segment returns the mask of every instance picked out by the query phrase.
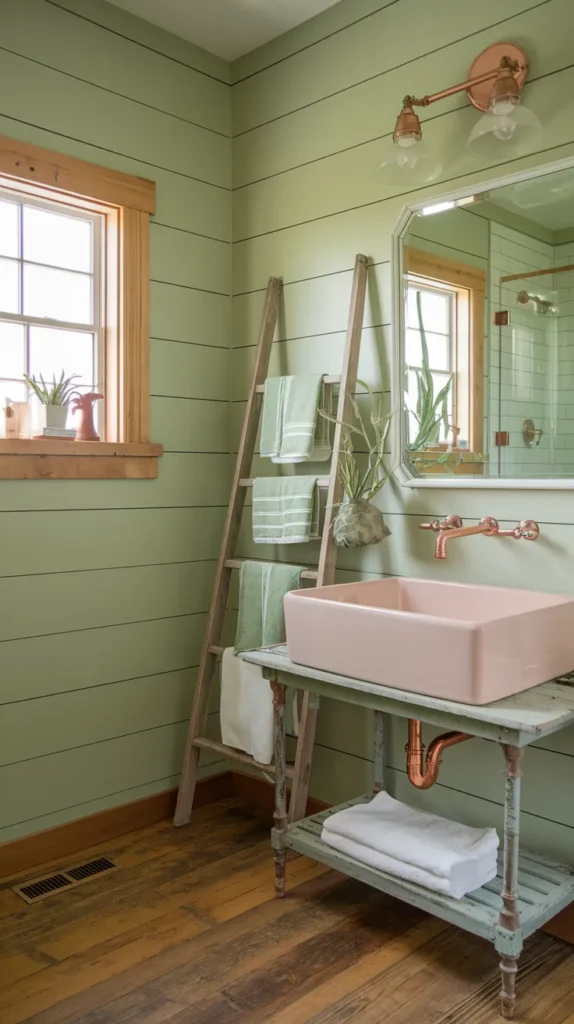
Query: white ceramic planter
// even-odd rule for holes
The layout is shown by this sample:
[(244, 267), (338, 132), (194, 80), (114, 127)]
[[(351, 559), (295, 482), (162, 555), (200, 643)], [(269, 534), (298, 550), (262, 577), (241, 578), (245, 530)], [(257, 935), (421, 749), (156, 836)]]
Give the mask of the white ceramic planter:
[(68, 412), (68, 406), (48, 405), (42, 405), (43, 419), (44, 419), (43, 426), (53, 429), (61, 429), (66, 427)]

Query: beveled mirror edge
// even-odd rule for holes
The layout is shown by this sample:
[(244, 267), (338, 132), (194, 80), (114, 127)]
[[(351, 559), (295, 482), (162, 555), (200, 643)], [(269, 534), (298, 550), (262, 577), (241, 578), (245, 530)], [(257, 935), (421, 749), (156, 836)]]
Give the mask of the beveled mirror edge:
[(424, 199), (404, 205), (391, 238), (392, 307), (391, 368), (392, 409), (397, 409), (391, 425), (391, 448), (395, 479), (404, 487), (415, 489), (477, 489), (574, 490), (574, 478), (513, 478), (443, 477), (435, 476), (427, 478), (415, 477), (403, 457), (406, 445), (403, 410), (402, 371), (404, 352), (404, 336), (403, 325), (404, 313), (402, 297), (403, 257), (402, 242), (412, 218), (424, 208), (437, 203), (457, 200), (478, 193), (547, 175), (551, 173), (574, 167), (574, 155), (492, 178), (474, 180), (454, 190), (434, 193), (425, 190)]

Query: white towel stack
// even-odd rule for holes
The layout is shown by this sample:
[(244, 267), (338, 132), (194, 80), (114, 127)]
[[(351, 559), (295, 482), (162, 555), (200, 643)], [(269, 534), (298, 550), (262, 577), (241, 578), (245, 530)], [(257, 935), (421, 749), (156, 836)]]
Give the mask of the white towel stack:
[(330, 816), (324, 822), (321, 839), (324, 843), (357, 860), (379, 870), (443, 894), (459, 899), (496, 877), (499, 836), (494, 828), (476, 829), (409, 807), (384, 793), (379, 793), (368, 803), (354, 805)]

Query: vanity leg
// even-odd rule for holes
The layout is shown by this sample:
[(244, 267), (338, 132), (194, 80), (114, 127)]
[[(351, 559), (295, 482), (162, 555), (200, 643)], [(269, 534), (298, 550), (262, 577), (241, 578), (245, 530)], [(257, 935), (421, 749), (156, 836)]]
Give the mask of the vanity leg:
[(274, 676), (270, 681), (273, 694), (274, 720), (275, 805), (274, 818), (274, 827), (272, 831), (272, 845), (274, 850), (275, 870), (275, 895), (280, 898), (285, 896), (286, 862), (287, 849), (285, 843), (285, 834), (287, 827), (285, 726), (285, 686), (280, 684)]
[(374, 727), (375, 731), (374, 744), (373, 793), (377, 794), (385, 789), (385, 781), (384, 777), (385, 773), (384, 736), (384, 713), (381, 711), (374, 711)]
[(496, 936), (495, 945), (501, 957), (500, 963), (502, 984), (501, 989), (501, 1016), (507, 1019), (514, 1018), (515, 1002), (515, 990), (518, 958), (522, 949), (522, 939), (517, 901), (518, 893), (518, 867), (519, 845), (521, 765), (523, 754), (522, 748), (503, 744), (506, 767), (505, 805), (504, 826), (504, 849), (502, 899), (503, 904)]

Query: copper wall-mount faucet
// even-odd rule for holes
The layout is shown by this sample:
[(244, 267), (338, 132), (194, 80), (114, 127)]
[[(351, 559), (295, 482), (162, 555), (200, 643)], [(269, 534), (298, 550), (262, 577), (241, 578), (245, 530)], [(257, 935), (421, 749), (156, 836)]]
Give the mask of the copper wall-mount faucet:
[(538, 538), (540, 531), (539, 524), (532, 520), (523, 520), (514, 528), (507, 530), (501, 530), (497, 520), (492, 517), (483, 517), (478, 524), (465, 527), (460, 517), (456, 515), (450, 515), (444, 521), (435, 520), (430, 523), (419, 524), (420, 529), (434, 531), (437, 535), (435, 557), (439, 559), (447, 559), (447, 541), (461, 537), (482, 534), (489, 537), (498, 536), (510, 536), (517, 540), (522, 539), (533, 541)]

